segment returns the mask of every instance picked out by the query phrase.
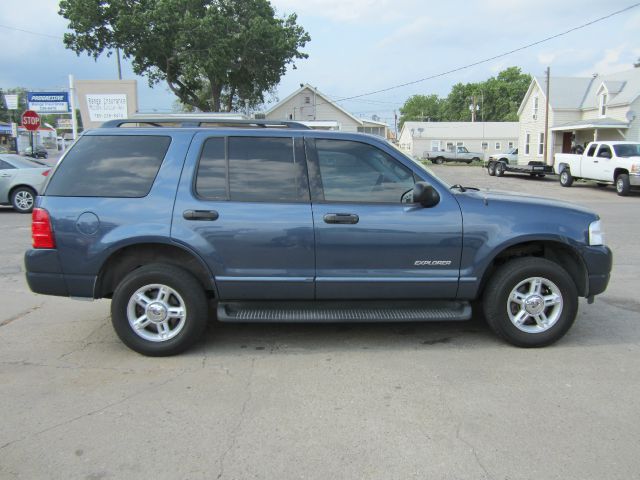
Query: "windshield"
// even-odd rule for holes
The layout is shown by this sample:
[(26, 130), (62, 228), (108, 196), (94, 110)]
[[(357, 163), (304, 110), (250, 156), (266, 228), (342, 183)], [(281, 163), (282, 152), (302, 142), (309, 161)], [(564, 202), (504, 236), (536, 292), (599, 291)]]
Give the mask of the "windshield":
[(616, 154), (616, 156), (621, 157), (627, 157), (640, 156), (640, 144), (617, 144), (613, 146), (614, 150)]

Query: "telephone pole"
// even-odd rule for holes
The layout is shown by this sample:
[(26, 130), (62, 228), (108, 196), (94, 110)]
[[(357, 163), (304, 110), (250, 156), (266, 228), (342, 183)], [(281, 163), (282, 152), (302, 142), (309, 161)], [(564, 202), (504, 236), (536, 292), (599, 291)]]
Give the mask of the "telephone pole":
[(549, 109), (550, 75), (550, 67), (547, 67), (546, 72), (546, 90), (545, 95), (546, 99), (545, 114), (545, 122), (544, 129), (543, 148), (544, 164), (547, 165), (548, 163), (548, 149), (547, 147), (549, 143), (548, 132)]

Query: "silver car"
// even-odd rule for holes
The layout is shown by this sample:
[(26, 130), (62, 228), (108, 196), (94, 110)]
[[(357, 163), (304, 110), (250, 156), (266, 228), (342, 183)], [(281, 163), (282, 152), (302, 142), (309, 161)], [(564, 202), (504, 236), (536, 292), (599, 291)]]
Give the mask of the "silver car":
[(12, 205), (14, 209), (21, 213), (27, 213), (31, 212), (34, 206), (36, 196), (40, 193), (52, 168), (42, 162), (25, 158), (14, 154), (0, 154), (0, 205)]

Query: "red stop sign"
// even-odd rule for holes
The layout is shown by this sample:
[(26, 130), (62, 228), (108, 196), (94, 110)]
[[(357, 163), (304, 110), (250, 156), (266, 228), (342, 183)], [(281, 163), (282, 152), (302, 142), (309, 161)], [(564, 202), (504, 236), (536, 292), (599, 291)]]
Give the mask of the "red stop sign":
[(21, 118), (23, 127), (30, 131), (36, 131), (40, 126), (40, 116), (36, 112), (31, 110), (28, 110), (23, 113)]

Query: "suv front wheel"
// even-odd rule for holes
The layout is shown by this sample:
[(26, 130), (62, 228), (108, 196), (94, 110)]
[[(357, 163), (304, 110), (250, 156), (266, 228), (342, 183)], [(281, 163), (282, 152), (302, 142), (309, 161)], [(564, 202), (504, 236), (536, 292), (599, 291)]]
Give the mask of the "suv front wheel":
[(151, 264), (139, 268), (129, 273), (120, 283), (114, 292), (111, 306), (112, 322), (117, 335), (130, 348), (144, 355), (153, 356), (166, 356), (178, 354), (190, 347), (203, 336), (207, 323), (208, 302), (201, 284), (189, 273), (177, 267), (161, 264)]
[(577, 290), (573, 280), (565, 270), (555, 263), (543, 258), (528, 257), (512, 260), (498, 268), (493, 274), (486, 287), (483, 298), (484, 312), (488, 324), (497, 334), (512, 344), (521, 347), (542, 347), (555, 342), (567, 332), (575, 320), (578, 305)]

